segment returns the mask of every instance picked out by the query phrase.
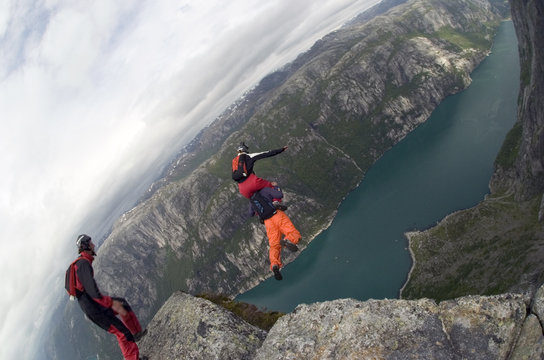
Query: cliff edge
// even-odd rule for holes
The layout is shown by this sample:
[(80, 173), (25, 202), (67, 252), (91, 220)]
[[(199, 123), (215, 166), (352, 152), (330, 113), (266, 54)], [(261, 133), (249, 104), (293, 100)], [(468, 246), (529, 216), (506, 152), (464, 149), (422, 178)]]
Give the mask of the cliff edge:
[(180, 292), (173, 294), (149, 324), (148, 333), (139, 344), (142, 353), (152, 360), (197, 359), (254, 359), (258, 360), (287, 359), (506, 359), (514, 360), (544, 358), (544, 339), (542, 325), (544, 317), (544, 285), (533, 298), (522, 294), (506, 294), (491, 296), (468, 296), (438, 303), (430, 299), (408, 300), (370, 300), (362, 302), (352, 299), (342, 299), (319, 303), (299, 305), (294, 312), (281, 317), (268, 333), (244, 322), (226, 310), (208, 301)]

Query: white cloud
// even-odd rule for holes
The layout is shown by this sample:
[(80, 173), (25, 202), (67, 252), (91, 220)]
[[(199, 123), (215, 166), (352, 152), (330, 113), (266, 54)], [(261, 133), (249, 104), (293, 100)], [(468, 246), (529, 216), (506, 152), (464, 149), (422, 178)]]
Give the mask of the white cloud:
[(57, 1), (5, 0), (0, 3), (0, 101), (0, 242), (0, 279), (3, 291), (0, 300), (0, 359), (26, 358), (20, 349), (32, 349), (21, 344), (35, 343), (53, 303), (63, 296), (62, 275), (74, 254), (74, 238), (81, 231), (98, 237), (105, 231), (87, 227), (108, 218), (112, 202), (119, 201), (119, 212), (133, 201), (149, 180), (145, 175), (153, 172), (222, 110), (269, 72), (291, 60), (318, 39), (378, 0), (264, 1), (251, 0), (223, 1), (109, 1)]
[(11, 13), (12, 1), (11, 1), (5, 0), (7, 1), (2, 1), (0, 4), (0, 38), (4, 36), (5, 33), (8, 26), (9, 18), (9, 14)]

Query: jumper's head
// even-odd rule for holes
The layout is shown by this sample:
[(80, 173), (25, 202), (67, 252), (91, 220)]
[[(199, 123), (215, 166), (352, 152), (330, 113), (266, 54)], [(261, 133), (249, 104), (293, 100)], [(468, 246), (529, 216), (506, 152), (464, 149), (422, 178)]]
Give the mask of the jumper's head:
[(238, 145), (237, 151), (240, 153), (244, 152), (248, 152), (249, 148), (248, 147), (244, 142), (240, 142), (239, 147)]
[(82, 234), (77, 237), (76, 244), (79, 253), (89, 250), (89, 251), (93, 251), (93, 246), (91, 239), (91, 237), (85, 234)]

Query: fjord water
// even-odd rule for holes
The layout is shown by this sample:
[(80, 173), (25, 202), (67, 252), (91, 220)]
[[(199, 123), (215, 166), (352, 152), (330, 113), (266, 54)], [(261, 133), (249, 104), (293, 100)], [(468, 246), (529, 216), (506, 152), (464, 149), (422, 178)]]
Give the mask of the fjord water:
[[(397, 298), (411, 266), (407, 240), (404, 235), (406, 231), (428, 228), (451, 212), (477, 205), (488, 192), (488, 184), (492, 174), (494, 161), (506, 134), (515, 122), (519, 80), (519, 62), (516, 36), (512, 22), (504, 22), (498, 30), (491, 53), (472, 74), (473, 81), (468, 89), (444, 100), (435, 110), (429, 119), (388, 152), (371, 167), (359, 187), (349, 194), (339, 208), (338, 213), (331, 226), (312, 241), (296, 260), (284, 267), (282, 282), (269, 278), (256, 287), (238, 296), (237, 300), (254, 304), (265, 309), (290, 312), (299, 304), (350, 297), (362, 300), (370, 299)], [(262, 254), (264, 262), (268, 254)]]

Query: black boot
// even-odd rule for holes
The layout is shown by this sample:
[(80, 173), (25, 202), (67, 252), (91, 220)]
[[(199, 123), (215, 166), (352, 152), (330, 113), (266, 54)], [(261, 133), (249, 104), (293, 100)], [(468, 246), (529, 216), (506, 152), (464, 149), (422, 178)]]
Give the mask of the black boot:
[(288, 207), (285, 205), (278, 203), (279, 204), (275, 204), (275, 207), (277, 210), (286, 211)]
[(133, 335), (134, 338), (137, 343), (141, 338), (147, 334), (147, 329), (145, 329)]
[(276, 265), (274, 265), (272, 269), (274, 274), (275, 279), (278, 280), (282, 280), (283, 278), (281, 274), (278, 266)]
[(286, 239), (282, 239), (280, 242), (281, 245), (285, 247), (292, 252), (294, 252), (298, 251), (298, 246), (295, 244), (291, 242)]

